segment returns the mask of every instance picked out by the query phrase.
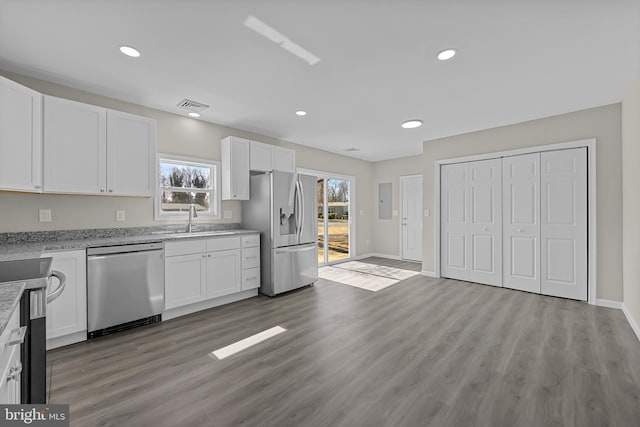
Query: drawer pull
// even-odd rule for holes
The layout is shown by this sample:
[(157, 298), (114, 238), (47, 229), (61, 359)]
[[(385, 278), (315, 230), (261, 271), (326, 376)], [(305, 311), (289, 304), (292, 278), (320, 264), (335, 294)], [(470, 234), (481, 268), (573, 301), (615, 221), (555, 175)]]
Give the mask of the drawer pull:
[(253, 277), (248, 277), (244, 280), (246, 281), (250, 281), (258, 279), (257, 278), (257, 276), (251, 276)]
[(24, 340), (26, 334), (27, 326), (23, 326), (19, 328), (17, 328), (12, 330), (8, 341), (5, 343), (5, 347), (9, 347), (15, 345), (21, 344), (25, 341)]
[(255, 259), (258, 257), (255, 255), (253, 256), (246, 256), (245, 259)]
[(9, 374), (7, 377), (7, 381), (18, 381), (22, 372), (22, 365), (19, 361), (18, 363), (19, 364), (15, 367), (10, 368)]

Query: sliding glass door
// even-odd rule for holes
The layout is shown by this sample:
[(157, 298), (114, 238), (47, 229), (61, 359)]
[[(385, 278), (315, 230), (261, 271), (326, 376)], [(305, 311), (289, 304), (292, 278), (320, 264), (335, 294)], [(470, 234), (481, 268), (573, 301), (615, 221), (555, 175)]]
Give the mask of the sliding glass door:
[(351, 196), (353, 178), (334, 177), (328, 174), (318, 176), (317, 193), (318, 237), (318, 257), (319, 264), (325, 264), (350, 258), (352, 253), (351, 247), (352, 231), (352, 209)]

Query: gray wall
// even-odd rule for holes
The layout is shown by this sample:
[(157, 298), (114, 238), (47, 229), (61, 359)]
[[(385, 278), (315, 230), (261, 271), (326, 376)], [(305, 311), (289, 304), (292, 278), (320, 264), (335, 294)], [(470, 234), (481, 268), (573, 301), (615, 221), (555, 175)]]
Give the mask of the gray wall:
[[(377, 162), (373, 164), (374, 181), (372, 190), (374, 203), (377, 203), (377, 192), (379, 183), (392, 182), (392, 209), (400, 211), (400, 203), (401, 205), (399, 182), (400, 176), (415, 175), (423, 174), (423, 155), (413, 156), (390, 160)], [(400, 243), (400, 225), (399, 216), (394, 216), (390, 219), (379, 220), (377, 216), (377, 211), (374, 211), (373, 225), (374, 233), (372, 236), (373, 242), (373, 252), (384, 255), (397, 256), (401, 256)]]
[(622, 165), (623, 175), (623, 294), (623, 302), (626, 309), (637, 325), (640, 325), (640, 71), (622, 104), (622, 145), (623, 161)]
[[(597, 278), (598, 284), (597, 297), (622, 302), (622, 203), (621, 104), (605, 106), (502, 127), (424, 142), (423, 147), (424, 207), (435, 210), (434, 171), (435, 160), (563, 142), (592, 138), (596, 138), (597, 168)], [(423, 270), (435, 271), (435, 215), (425, 219), (423, 245), (424, 250)]]
[[(372, 180), (372, 163), (251, 133), (215, 124), (132, 104), (59, 85), (6, 72), (0, 71), (2, 75), (42, 93), (154, 118), (157, 122), (157, 152), (220, 160), (220, 139), (230, 135), (239, 136), (296, 150), (297, 167), (356, 176), (356, 209), (364, 211), (364, 215), (358, 217), (356, 230), (357, 253), (371, 252), (366, 243), (371, 233), (372, 203), (370, 187)], [(0, 232), (48, 230), (71, 228), (102, 228), (143, 226), (164, 224), (168, 222), (154, 222), (153, 198), (130, 198), (95, 196), (46, 195), (0, 192)], [(222, 201), (222, 211), (232, 211), (233, 218), (229, 220), (216, 220), (210, 222), (241, 222), (241, 202)], [(52, 223), (38, 223), (38, 209), (52, 209)], [(123, 222), (115, 222), (115, 210), (125, 209), (127, 220)]]

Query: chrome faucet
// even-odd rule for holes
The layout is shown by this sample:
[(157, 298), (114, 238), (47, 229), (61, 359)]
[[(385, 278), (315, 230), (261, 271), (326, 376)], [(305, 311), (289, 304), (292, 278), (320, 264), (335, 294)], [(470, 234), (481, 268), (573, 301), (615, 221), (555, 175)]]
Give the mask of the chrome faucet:
[(189, 207), (189, 218), (188, 223), (187, 232), (190, 233), (192, 232), (193, 222), (193, 218), (197, 218), (198, 216), (196, 206), (195, 204), (191, 204)]

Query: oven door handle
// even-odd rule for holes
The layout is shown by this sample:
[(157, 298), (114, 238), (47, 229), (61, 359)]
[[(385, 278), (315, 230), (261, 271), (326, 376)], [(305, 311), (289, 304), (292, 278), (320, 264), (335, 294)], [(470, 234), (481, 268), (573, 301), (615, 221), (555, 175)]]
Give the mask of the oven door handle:
[(47, 295), (47, 303), (51, 303), (53, 301), (58, 298), (63, 291), (65, 287), (66, 283), (66, 278), (65, 274), (59, 271), (55, 270), (51, 272), (51, 276), (58, 278), (59, 283), (55, 290)]

